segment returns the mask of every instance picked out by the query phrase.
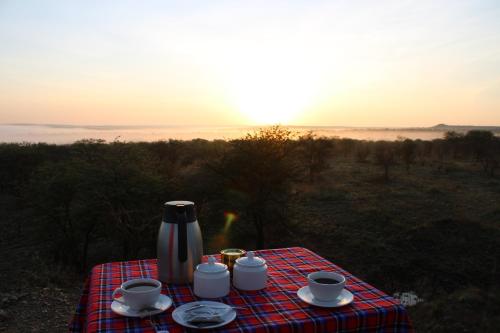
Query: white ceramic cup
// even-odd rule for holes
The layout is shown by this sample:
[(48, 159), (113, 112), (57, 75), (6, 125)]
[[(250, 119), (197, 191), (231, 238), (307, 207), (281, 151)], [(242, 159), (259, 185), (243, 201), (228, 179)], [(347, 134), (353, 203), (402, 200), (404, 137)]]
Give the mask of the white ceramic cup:
[[(158, 280), (147, 278), (143, 278), (139, 279), (135, 279), (126, 281), (112, 293), (112, 299), (128, 306), (132, 309), (137, 310), (154, 306), (160, 296), (162, 284)], [(121, 294), (123, 298), (123, 301), (114, 298), (117, 294)]]
[[(320, 301), (331, 301), (336, 299), (341, 293), (345, 286), (345, 278), (343, 275), (332, 272), (320, 271), (318, 272), (311, 273), (306, 277), (308, 278), (309, 288), (314, 297), (315, 298)], [(332, 279), (339, 282), (334, 284), (318, 283), (316, 280), (318, 279)]]

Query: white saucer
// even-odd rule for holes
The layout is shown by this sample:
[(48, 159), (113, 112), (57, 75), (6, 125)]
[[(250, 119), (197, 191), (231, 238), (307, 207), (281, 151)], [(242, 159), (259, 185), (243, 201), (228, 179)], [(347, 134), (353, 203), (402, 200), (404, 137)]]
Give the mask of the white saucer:
[[(115, 300), (111, 303), (111, 308), (114, 313), (124, 316), (131, 317), (144, 317), (158, 314), (168, 309), (172, 304), (172, 299), (165, 295), (161, 294), (158, 299), (158, 301), (153, 306), (159, 310), (147, 311), (142, 311), (140, 312), (136, 310), (130, 309), (129, 306), (123, 304)], [(123, 298), (121, 296), (118, 300), (123, 302)]]
[[(181, 306), (177, 307), (172, 313), (172, 317), (174, 321), (181, 325), (189, 328), (200, 329), (208, 329), (220, 327), (225, 325), (233, 321), (236, 317), (236, 310), (232, 308), (228, 305), (220, 302), (210, 301), (197, 301), (193, 302), (187, 303)], [(223, 317), (224, 321), (223, 322), (205, 326), (201, 327), (186, 322), (183, 315), (185, 311), (200, 304), (216, 307), (226, 308), (230, 308), (232, 309)]]
[(300, 299), (309, 304), (321, 307), (326, 307), (331, 308), (344, 306), (350, 304), (353, 300), (353, 294), (346, 289), (343, 289), (339, 296), (335, 299), (330, 301), (322, 301), (318, 300), (314, 297), (310, 291), (309, 286), (304, 286), (297, 291), (297, 295), (298, 295)]

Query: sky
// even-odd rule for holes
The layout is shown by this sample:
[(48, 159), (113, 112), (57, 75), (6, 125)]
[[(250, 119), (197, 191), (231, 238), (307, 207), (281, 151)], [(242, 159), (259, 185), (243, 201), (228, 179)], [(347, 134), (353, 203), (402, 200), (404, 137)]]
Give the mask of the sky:
[(91, 1), (0, 0), (0, 123), (41, 123), (95, 125), (259, 125), (264, 124), (346, 126), (431, 126), (437, 124), (500, 125), (500, 1), (446, 0), (308, 1), (164, 1)]

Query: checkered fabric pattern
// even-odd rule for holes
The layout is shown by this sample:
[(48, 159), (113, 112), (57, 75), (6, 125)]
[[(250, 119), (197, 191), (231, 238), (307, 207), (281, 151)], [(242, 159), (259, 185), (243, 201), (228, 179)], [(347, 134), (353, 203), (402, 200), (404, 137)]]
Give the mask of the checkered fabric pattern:
[[(411, 323), (404, 307), (397, 301), (311, 251), (300, 247), (256, 251), (257, 255), (264, 258), (268, 265), (268, 284), (266, 289), (259, 291), (245, 292), (232, 288), (228, 296), (215, 300), (228, 304), (245, 308), (237, 311), (237, 317), (232, 323), (213, 331), (224, 332), (282, 333), (290, 332), (413, 332)], [(94, 267), (86, 284), (74, 317), (70, 325), (70, 332), (154, 332), (147, 319), (129, 318), (111, 312), (112, 292), (125, 281), (134, 278), (157, 277), (157, 265), (155, 259), (108, 263)], [(346, 287), (354, 296), (354, 301), (349, 305), (339, 308), (321, 308), (310, 305), (300, 300), (296, 294), (299, 288), (307, 284), (307, 274), (320, 270), (336, 272), (346, 276)], [(162, 293), (171, 297), (174, 305), (163, 313), (156, 316), (162, 329), (168, 329), (170, 333), (185, 332), (184, 328), (173, 321), (171, 314), (176, 307), (199, 299), (194, 295), (192, 285), (164, 285)]]

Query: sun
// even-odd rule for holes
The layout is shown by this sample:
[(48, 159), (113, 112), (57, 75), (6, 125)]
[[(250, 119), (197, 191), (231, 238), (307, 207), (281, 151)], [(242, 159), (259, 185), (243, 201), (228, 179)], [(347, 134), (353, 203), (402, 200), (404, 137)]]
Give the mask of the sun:
[(266, 74), (255, 74), (242, 76), (241, 82), (235, 85), (235, 102), (239, 112), (250, 121), (257, 124), (286, 124), (292, 122), (307, 107), (310, 98), (307, 88), (301, 84), (300, 78), (292, 78), (287, 75), (276, 74), (267, 72)]
[(317, 88), (315, 75), (316, 71), (311, 71), (308, 61), (284, 54), (260, 55), (245, 54), (236, 62), (227, 66), (226, 71), (230, 73), (227, 87), (231, 97), (232, 103), (245, 120), (253, 124), (261, 125), (276, 124), (290, 124), (306, 111), (312, 103)]

